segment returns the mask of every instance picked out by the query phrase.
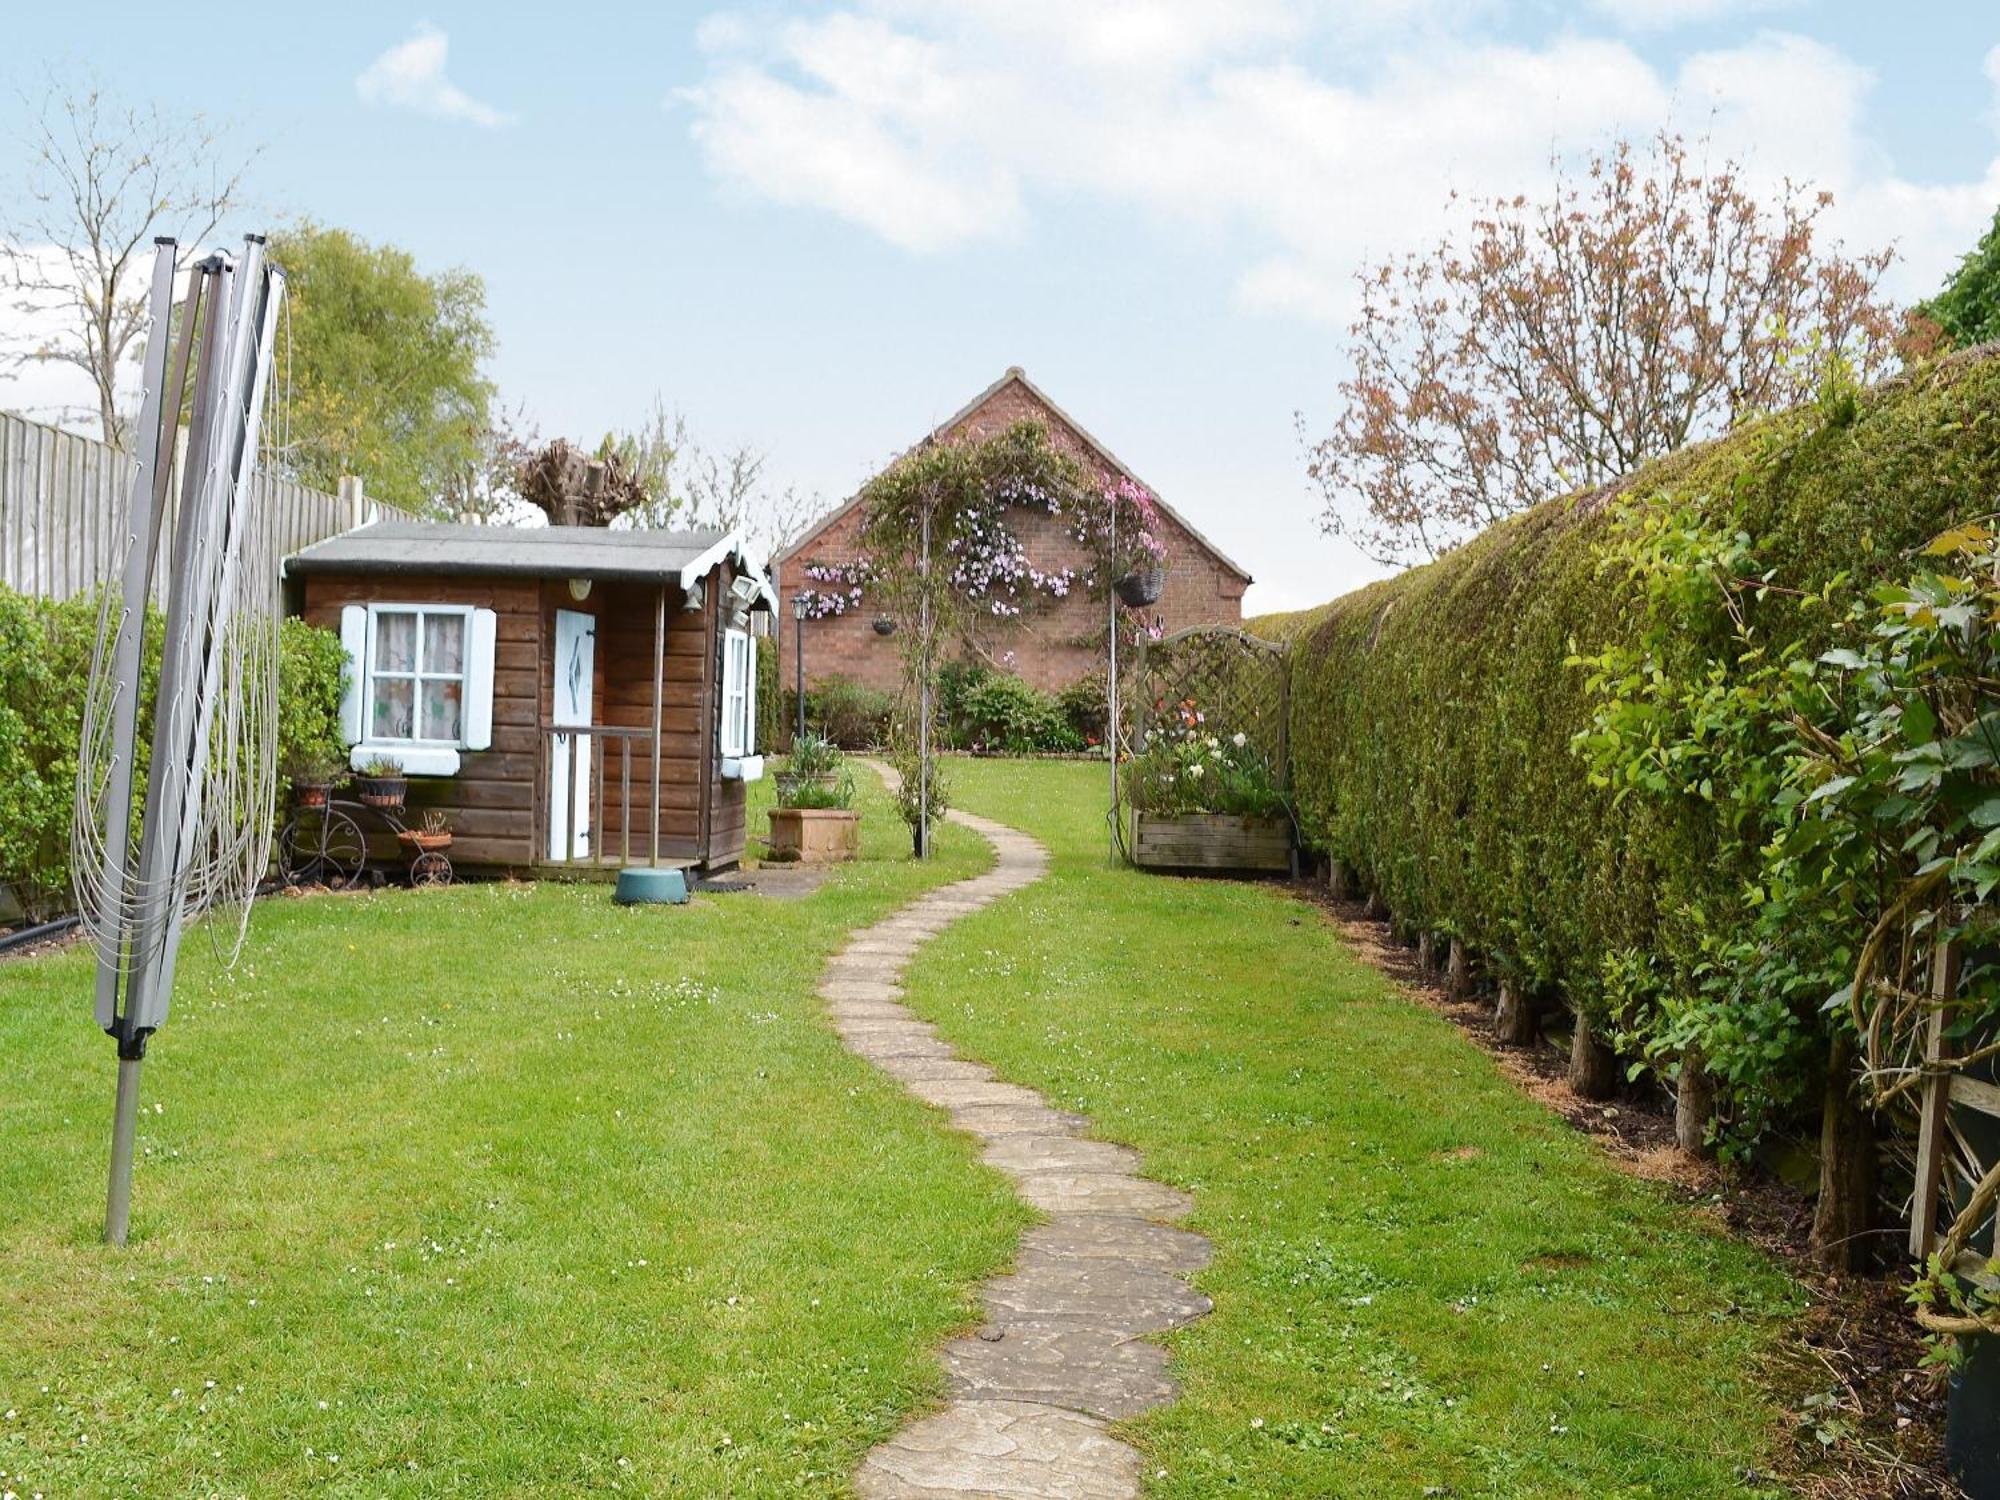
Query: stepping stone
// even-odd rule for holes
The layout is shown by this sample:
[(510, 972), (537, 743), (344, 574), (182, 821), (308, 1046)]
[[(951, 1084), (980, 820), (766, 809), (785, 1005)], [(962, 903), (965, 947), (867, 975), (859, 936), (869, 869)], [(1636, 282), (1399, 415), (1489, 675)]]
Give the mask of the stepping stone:
[(1079, 1131), (1090, 1123), (1082, 1116), (1056, 1110), (1045, 1105), (992, 1104), (968, 1106), (954, 1113), (953, 1123), (969, 1133), (989, 1139), (1011, 1134), (1058, 1134)]
[(862, 1036), (842, 1035), (851, 1051), (864, 1058), (878, 1063), (897, 1058), (955, 1059), (956, 1055), (948, 1043), (932, 1038), (876, 1033)]
[(829, 1006), (829, 1012), (837, 1022), (910, 1018), (910, 1012), (903, 1006), (891, 1000), (833, 1000)]
[(1020, 1270), (1044, 1264), (1068, 1265), (1104, 1258), (1186, 1275), (1204, 1268), (1211, 1258), (1211, 1247), (1204, 1237), (1182, 1229), (1141, 1219), (1093, 1214), (1081, 1215), (1061, 1214), (1025, 1233), (1015, 1262)]
[(1138, 1451), (1110, 1436), (1103, 1421), (1049, 1405), (1001, 1400), (954, 1401), (941, 1413), (913, 1425), (872, 1450), (855, 1476), (855, 1490), (862, 1500), (946, 1500), (946, 1496), (986, 1500), (1127, 1500), (1136, 1494), (1142, 1465)]
[(987, 1163), (1017, 1176), (1042, 1171), (1136, 1173), (1141, 1163), (1139, 1153), (1124, 1145), (1063, 1135), (1047, 1136), (1005, 1136), (989, 1143), (983, 1157)]
[(1032, 1090), (1001, 1082), (972, 1082), (957, 1080), (923, 1080), (910, 1083), (911, 1092), (929, 1103), (955, 1111), (978, 1106), (1015, 1105), (1026, 1107), (1042, 1107), (1041, 1097)]
[(1073, 1214), (1103, 1213), (1154, 1219), (1178, 1219), (1191, 1210), (1192, 1202), (1188, 1195), (1151, 1180), (1120, 1173), (1082, 1172), (1037, 1172), (1019, 1178), (1019, 1194), (1032, 1206), (1050, 1213)]
[(875, 1060), (882, 1069), (905, 1082), (949, 1079), (973, 1082), (990, 1081), (994, 1076), (992, 1070), (984, 1065), (955, 1058), (892, 1057)]
[(896, 1001), (902, 993), (901, 984), (892, 981), (852, 979), (843, 978), (823, 981), (816, 990), (820, 997), (829, 1001)]
[(989, 1282), (982, 1293), (992, 1325), (1005, 1330), (1081, 1324), (1111, 1335), (1130, 1338), (1171, 1330), (1206, 1314), (1213, 1307), (1211, 1301), (1168, 1272), (1110, 1259), (1099, 1259), (1066, 1266), (1044, 1264)]
[(1071, 1409), (1114, 1420), (1132, 1417), (1175, 1399), (1179, 1387), (1166, 1375), (1167, 1352), (1158, 1345), (1083, 1326), (1038, 1324), (988, 1328), (981, 1333), (1000, 1335), (991, 1341), (983, 1336), (953, 1341), (942, 1352), (953, 1396), (969, 1399), (1028, 1401)]

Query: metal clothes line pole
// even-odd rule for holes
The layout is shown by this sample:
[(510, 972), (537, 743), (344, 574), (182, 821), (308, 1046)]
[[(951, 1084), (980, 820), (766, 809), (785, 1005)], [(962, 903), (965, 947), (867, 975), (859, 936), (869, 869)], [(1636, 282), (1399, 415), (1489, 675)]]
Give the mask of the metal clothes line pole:
[(921, 667), (920, 684), (919, 758), (918, 762), (919, 792), (918, 857), (928, 859), (930, 851), (928, 832), (928, 797), (930, 773), (929, 722), (930, 685), (929, 676), (931, 668), (929, 588), (931, 515), (928, 504), (923, 512), (921, 526), (919, 646)]
[(1109, 768), (1109, 855), (1114, 866), (1118, 861), (1119, 847), (1118, 682), (1118, 601), (1115, 587), (1109, 575), (1116, 564), (1118, 507), (1116, 495), (1110, 495), (1110, 547), (1107, 559), (1105, 581), (1107, 596), (1109, 654), (1107, 701), (1106, 745)]

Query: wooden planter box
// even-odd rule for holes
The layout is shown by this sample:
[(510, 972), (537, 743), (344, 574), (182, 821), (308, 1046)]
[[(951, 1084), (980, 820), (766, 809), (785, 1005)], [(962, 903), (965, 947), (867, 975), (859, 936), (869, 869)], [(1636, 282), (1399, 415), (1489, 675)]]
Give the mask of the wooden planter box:
[(1258, 819), (1235, 815), (1203, 814), (1172, 817), (1135, 811), (1133, 815), (1132, 859), (1136, 865), (1149, 868), (1272, 871), (1290, 872), (1292, 861), (1292, 826), (1288, 819)]
[(769, 857), (774, 861), (819, 864), (854, 860), (858, 853), (858, 812), (840, 809), (772, 808), (767, 811), (770, 822)]

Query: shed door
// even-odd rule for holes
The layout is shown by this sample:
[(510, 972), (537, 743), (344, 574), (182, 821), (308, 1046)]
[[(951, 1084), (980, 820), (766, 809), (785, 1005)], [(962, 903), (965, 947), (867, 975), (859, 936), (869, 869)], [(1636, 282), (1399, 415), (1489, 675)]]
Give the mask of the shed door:
[[(559, 861), (588, 858), (590, 851), (591, 821), (591, 736), (558, 732), (551, 741), (549, 803), (549, 859)], [(554, 683), (551, 722), (556, 725), (588, 727), (592, 721), (596, 618), (591, 614), (559, 609), (555, 615)]]

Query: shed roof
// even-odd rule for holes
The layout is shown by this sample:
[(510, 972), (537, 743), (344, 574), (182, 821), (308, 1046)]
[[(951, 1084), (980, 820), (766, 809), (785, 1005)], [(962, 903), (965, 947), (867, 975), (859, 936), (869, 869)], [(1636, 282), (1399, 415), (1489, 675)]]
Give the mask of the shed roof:
[(725, 558), (735, 557), (739, 571), (752, 575), (769, 592), (762, 567), (744, 550), (739, 532), (714, 528), (670, 531), (569, 526), (521, 527), (444, 522), (378, 521), (311, 545), (286, 560), (287, 573), (463, 574), (544, 577), (581, 577), (654, 581), (671, 578), (687, 589)]

